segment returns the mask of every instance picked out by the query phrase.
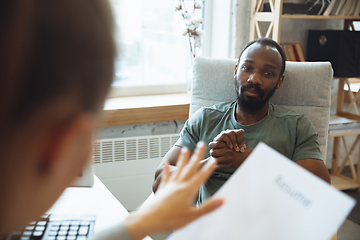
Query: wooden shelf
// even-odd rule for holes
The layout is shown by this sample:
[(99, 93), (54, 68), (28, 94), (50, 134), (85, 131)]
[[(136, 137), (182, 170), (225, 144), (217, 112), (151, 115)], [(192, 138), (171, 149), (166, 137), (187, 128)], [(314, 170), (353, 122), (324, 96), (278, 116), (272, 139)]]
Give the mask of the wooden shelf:
[[(360, 21), (360, 16), (344, 16), (340, 15), (332, 16), (316, 15), (294, 14), (282, 14), (284, 0), (271, 0), (269, 1), (271, 12), (261, 12), (261, 7), (264, 2), (263, 0), (252, 0), (251, 6), (250, 25), (250, 40), (253, 40), (257, 38), (264, 37), (272, 38), (274, 41), (280, 42), (281, 29), (281, 25), (282, 19), (293, 19), (332, 20), (345, 20), (345, 28), (343, 29), (348, 29), (352, 25), (352, 21)], [(268, 29), (264, 32), (267, 32), (263, 35), (262, 27), (260, 22), (268, 22), (269, 24)]]
[(337, 189), (339, 190), (354, 189), (359, 188), (359, 184), (353, 181), (352, 179), (341, 176), (332, 175), (332, 174), (330, 175), (331, 179), (331, 185)]

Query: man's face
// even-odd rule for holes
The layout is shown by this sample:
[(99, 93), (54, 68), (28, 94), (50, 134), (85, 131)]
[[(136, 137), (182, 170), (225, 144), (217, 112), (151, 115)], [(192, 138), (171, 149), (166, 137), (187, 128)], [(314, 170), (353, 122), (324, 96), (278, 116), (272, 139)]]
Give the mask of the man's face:
[(276, 90), (281, 84), (283, 80), (283, 76), (280, 76), (282, 65), (282, 59), (280, 54), (275, 47), (265, 46), (258, 43), (254, 43), (243, 52), (238, 65), (235, 69), (235, 82), (237, 97), (237, 101), (242, 112), (251, 114), (256, 112), (265, 106)]

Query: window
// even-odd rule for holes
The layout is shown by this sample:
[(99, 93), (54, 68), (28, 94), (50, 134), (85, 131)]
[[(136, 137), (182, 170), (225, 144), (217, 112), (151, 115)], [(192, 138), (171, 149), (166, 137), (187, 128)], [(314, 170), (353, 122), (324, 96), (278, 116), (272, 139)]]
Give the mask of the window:
[[(113, 84), (113, 92), (111, 96), (117, 95), (118, 96), (154, 94), (182, 92), (186, 92), (186, 75), (190, 65), (190, 53), (188, 43), (188, 38), (182, 35), (185, 28), (184, 20), (180, 14), (174, 11), (177, 1), (165, 0), (111, 0), (112, 5), (115, 16), (117, 29), (116, 36), (116, 40), (120, 50), (115, 65), (115, 78)], [(187, 0), (193, 4), (193, 0)]]

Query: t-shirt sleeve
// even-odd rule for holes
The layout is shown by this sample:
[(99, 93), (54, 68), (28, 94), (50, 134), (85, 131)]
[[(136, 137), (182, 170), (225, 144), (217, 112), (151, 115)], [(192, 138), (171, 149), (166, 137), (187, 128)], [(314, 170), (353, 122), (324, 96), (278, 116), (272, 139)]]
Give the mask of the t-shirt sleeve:
[(298, 119), (296, 129), (296, 140), (294, 154), (292, 159), (295, 161), (303, 159), (318, 159), (322, 160), (318, 139), (318, 134), (315, 129), (315, 128), (309, 118), (304, 115), (303, 115)]
[(201, 108), (198, 110), (186, 121), (184, 126), (180, 134), (180, 137), (175, 144), (175, 146), (185, 147), (189, 149), (192, 153), (195, 149), (197, 144), (200, 139), (200, 134), (202, 122), (204, 115), (204, 108)]

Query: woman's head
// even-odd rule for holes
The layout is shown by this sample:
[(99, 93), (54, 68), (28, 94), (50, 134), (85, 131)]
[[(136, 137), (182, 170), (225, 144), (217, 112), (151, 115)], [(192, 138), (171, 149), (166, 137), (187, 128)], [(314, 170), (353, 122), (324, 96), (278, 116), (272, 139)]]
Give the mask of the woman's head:
[(50, 206), (87, 161), (91, 151), (91, 133), (113, 79), (113, 71), (116, 52), (113, 37), (113, 19), (107, 0), (78, 0), (44, 1), (2, 0), (0, 4), (0, 104), (0, 187), (0, 231), (9, 230), (39, 215)]

